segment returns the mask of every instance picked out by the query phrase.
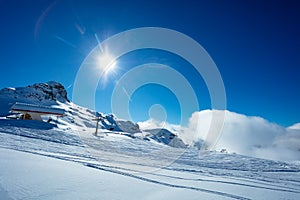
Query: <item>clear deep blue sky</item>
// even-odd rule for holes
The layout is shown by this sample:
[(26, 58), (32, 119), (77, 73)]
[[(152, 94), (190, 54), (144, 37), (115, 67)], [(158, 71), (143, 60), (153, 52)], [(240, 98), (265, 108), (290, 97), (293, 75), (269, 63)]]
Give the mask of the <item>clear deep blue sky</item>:
[[(97, 45), (96, 33), (101, 41), (112, 35), (128, 29), (150, 26), (170, 28), (181, 32), (193, 38), (205, 48), (214, 60), (222, 76), (226, 89), (228, 110), (250, 115), (261, 116), (271, 121), (287, 126), (300, 121), (300, 18), (300, 3), (296, 1), (250, 1), (242, 0), (234, 1), (230, 0), (196, 1), (92, 1), (28, 0), (24, 1), (0, 0), (0, 38), (1, 52), (0, 57), (1, 61), (0, 88), (12, 86), (16, 87), (52, 80), (60, 82), (68, 88), (68, 92), (72, 93), (72, 85), (80, 65), (89, 52)], [(200, 77), (193, 77), (193, 71), (185, 71), (176, 65), (189, 65), (178, 58), (165, 52), (146, 50), (132, 53), (120, 59), (118, 74), (112, 77), (106, 87), (97, 89), (96, 105), (99, 111), (110, 112), (109, 98), (113, 84), (121, 75), (135, 65), (152, 61), (170, 64), (190, 79), (201, 103), (201, 109), (211, 108), (209, 98), (205, 85)], [(165, 88), (154, 85), (149, 85), (139, 89), (133, 96), (130, 106), (134, 120), (138, 121), (146, 119), (146, 115), (150, 105), (157, 103), (164, 105), (169, 114), (171, 123), (177, 123), (178, 103), (172, 94)], [(150, 95), (155, 92), (160, 95)]]

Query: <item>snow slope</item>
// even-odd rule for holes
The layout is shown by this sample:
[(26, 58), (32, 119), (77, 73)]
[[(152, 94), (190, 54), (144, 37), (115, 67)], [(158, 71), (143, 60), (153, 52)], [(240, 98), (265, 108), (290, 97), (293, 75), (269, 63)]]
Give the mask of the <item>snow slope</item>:
[[(300, 164), (294, 163), (280, 162), (255, 158), (234, 154), (211, 152), (200, 154), (197, 148), (175, 148), (168, 144), (177, 136), (166, 130), (141, 130), (133, 123), (118, 119), (114, 116), (98, 113), (105, 119), (100, 124), (101, 128), (97, 136), (94, 135), (95, 127), (95, 112), (66, 101), (59, 101), (55, 99), (47, 101), (47, 105), (63, 108), (66, 112), (66, 117), (55, 119), (50, 123), (35, 121), (9, 120), (0, 119), (0, 199), (90, 199), (247, 199), (300, 199)], [(26, 101), (27, 98), (19, 97), (17, 101)], [(134, 131), (126, 132), (121, 128)], [(115, 127), (111, 132), (110, 127)]]
[[(177, 148), (167, 147), (158, 143), (140, 140), (117, 134), (105, 135), (101, 137), (95, 137), (91, 133), (82, 138), (72, 130), (63, 130), (53, 127), (47, 127), (43, 122), (38, 122), (30, 127), (12, 126), (2, 123), (0, 127), (0, 181), (1, 195), (6, 195), (6, 199), (139, 199), (282, 199), (300, 199), (300, 169), (298, 165), (272, 161), (231, 154), (224, 154), (213, 152), (200, 156), (195, 149), (189, 149), (180, 157), (172, 163), (168, 163), (168, 158), (172, 157)], [(148, 154), (152, 151), (159, 151), (155, 154)], [(142, 160), (138, 160), (140, 156), (146, 157)]]

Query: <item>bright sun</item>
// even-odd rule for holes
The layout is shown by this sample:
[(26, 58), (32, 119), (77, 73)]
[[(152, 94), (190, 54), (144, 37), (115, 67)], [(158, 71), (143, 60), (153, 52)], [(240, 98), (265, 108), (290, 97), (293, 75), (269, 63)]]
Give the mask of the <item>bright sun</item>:
[(99, 58), (99, 67), (105, 72), (103, 73), (107, 73), (115, 69), (117, 64), (117, 62), (112, 55), (111, 55), (107, 53), (103, 53)]

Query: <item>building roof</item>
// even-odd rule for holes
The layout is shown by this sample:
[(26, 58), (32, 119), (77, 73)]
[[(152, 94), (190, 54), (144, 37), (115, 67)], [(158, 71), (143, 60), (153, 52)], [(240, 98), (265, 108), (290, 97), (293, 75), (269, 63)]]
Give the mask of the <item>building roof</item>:
[(63, 109), (55, 108), (47, 106), (43, 106), (34, 104), (30, 104), (22, 103), (17, 102), (12, 106), (10, 110), (16, 112), (28, 112), (44, 114), (58, 115), (62, 115), (64, 114), (64, 110)]

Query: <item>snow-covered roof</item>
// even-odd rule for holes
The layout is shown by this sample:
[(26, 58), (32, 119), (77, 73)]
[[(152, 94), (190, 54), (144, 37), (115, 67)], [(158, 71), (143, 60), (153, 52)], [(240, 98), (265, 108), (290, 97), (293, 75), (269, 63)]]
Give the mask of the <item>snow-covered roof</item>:
[(10, 110), (16, 112), (31, 112), (43, 114), (64, 115), (64, 111), (63, 109), (55, 108), (47, 106), (43, 106), (34, 104), (30, 104), (22, 103), (17, 102), (12, 106)]

